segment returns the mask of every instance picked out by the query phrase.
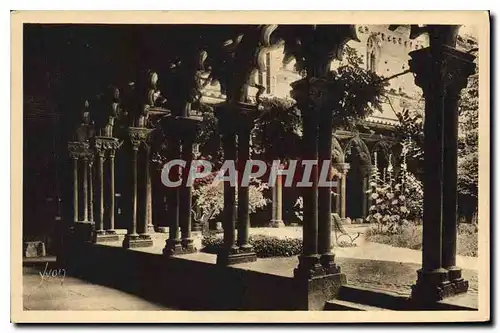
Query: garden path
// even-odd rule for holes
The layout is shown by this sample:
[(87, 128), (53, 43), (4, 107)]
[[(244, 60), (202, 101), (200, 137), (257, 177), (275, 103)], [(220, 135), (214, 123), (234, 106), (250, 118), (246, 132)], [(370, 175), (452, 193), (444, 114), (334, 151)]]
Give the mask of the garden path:
[[(346, 232), (352, 236), (361, 233), (360, 237), (355, 240), (357, 246), (353, 247), (335, 247), (335, 253), (337, 257), (374, 260), (407, 263), (421, 264), (422, 254), (420, 250), (414, 250), (405, 248), (395, 247), (389, 245), (369, 242), (364, 239), (363, 234), (370, 225), (366, 224), (360, 225), (353, 224), (351, 225), (344, 225)], [(282, 228), (251, 228), (250, 234), (255, 235), (259, 234), (263, 235), (276, 236), (282, 238), (288, 237), (291, 238), (302, 238), (302, 227), (286, 227)], [(457, 266), (465, 269), (478, 270), (478, 261), (476, 257), (457, 256)]]

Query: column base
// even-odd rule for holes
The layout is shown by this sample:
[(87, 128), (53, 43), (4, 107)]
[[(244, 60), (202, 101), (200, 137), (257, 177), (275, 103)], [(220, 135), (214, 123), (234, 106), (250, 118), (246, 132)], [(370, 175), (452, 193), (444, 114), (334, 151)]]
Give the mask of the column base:
[(185, 239), (181, 239), (181, 245), (184, 254), (197, 252), (197, 250), (194, 245), (193, 239), (191, 238), (183, 238)]
[(469, 282), (468, 281), (463, 279), (462, 276), (462, 269), (458, 267), (454, 266), (452, 267), (448, 267), (446, 268), (448, 272), (448, 279), (453, 286), (453, 291), (455, 295), (467, 292), (469, 287)]
[(319, 261), (324, 270), (326, 275), (332, 274), (336, 274), (341, 273), (341, 268), (335, 262), (335, 255), (332, 253), (321, 254)]
[(294, 279), (295, 279), (294, 283), (296, 287), (296, 308), (299, 310), (324, 310), (327, 301), (338, 298), (340, 288), (348, 282), (344, 273), (337, 273), (335, 274), (330, 274), (318, 276), (315, 276), (308, 278), (304, 275), (295, 275)]
[(123, 242), (123, 247), (126, 248), (153, 247), (153, 241), (149, 235), (127, 234), (124, 239)]
[(319, 276), (325, 275), (325, 271), (319, 261), (319, 255), (299, 255), (299, 263), (298, 267), (294, 269), (294, 277), (297, 278), (308, 279)]
[(454, 291), (453, 284), (448, 281), (448, 274), (446, 270), (441, 268), (430, 271), (425, 271), (421, 270), (417, 271), (418, 277), (416, 284), (412, 286), (411, 299), (415, 302), (422, 304), (433, 303), (440, 301), (447, 297), (454, 296)]
[(101, 230), (99, 230), (94, 233), (93, 239), (93, 243), (98, 243), (96, 244), (110, 242), (119, 241), (119, 235), (113, 230), (107, 231)]
[(160, 233), (169, 233), (169, 227), (162, 226), (158, 226), (155, 228), (155, 232)]
[(93, 230), (95, 226), (95, 222), (85, 221), (78, 221), (74, 223), (74, 235), (75, 239), (79, 242), (83, 242), (87, 243), (89, 242), (93, 242), (94, 237), (94, 233)]
[(151, 234), (155, 233), (155, 229), (153, 224), (148, 225), (146, 226), (146, 230), (145, 234)]
[(199, 223), (193, 223), (191, 227), (191, 231), (202, 231), (203, 228), (201, 224)]
[(283, 221), (281, 220), (271, 220), (269, 223), (269, 227), (276, 228), (285, 227), (285, 225)]
[(165, 248), (163, 250), (163, 255), (168, 256), (187, 254), (196, 252), (196, 250), (193, 246), (189, 247), (183, 247), (180, 240), (167, 239), (166, 242)]
[(248, 262), (253, 262), (257, 260), (256, 254), (253, 251), (253, 247), (250, 246), (241, 248), (234, 246), (229, 249), (225, 248), (221, 248), (217, 256), (217, 262), (216, 260), (217, 265), (222, 265), (224, 266)]

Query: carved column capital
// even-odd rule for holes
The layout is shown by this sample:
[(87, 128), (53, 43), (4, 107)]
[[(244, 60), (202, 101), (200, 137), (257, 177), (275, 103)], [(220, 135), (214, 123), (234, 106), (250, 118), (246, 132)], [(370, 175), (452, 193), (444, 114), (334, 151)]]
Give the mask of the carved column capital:
[(331, 165), (339, 172), (343, 175), (346, 175), (348, 171), (350, 168), (350, 164), (348, 163), (335, 163)]
[[(439, 49), (440, 59), (435, 58), (433, 51), (430, 47), (411, 52), (410, 54), (411, 58), (409, 62), (410, 68), (415, 75), (415, 83), (422, 88), (424, 95), (432, 93), (434, 84), (436, 77), (442, 81), (445, 93), (452, 94), (459, 94), (462, 89), (466, 87), (468, 78), (475, 71), (474, 57), (473, 55), (457, 50), (452, 47), (444, 45), (434, 47)], [(436, 72), (436, 62), (439, 62), (439, 70)]]
[(86, 142), (69, 142), (68, 145), (68, 151), (71, 158), (76, 159), (83, 158), (84, 156), (88, 156), (89, 152), (89, 144)]
[(121, 146), (123, 142), (119, 141), (119, 139), (112, 137), (99, 136), (95, 138), (94, 143), (94, 148), (97, 154), (101, 157), (105, 157), (106, 153), (107, 152), (108, 152), (114, 156), (115, 151), (119, 149)]
[(143, 143), (147, 144), (150, 133), (154, 130), (151, 129), (139, 127), (130, 127), (128, 130), (129, 138), (131, 142), (133, 150), (138, 150), (141, 144), (142, 143)]

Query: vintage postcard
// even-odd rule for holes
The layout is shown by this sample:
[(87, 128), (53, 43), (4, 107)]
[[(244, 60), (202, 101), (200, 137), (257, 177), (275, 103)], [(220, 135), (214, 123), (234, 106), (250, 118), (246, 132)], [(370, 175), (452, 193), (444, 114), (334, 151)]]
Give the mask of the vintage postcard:
[(12, 150), (11, 319), (15, 323), (52, 322), (186, 323), (483, 322), (490, 320), (490, 152), (490, 26), (488, 11), (313, 12), (285, 11), (237, 12), (15, 11), (11, 13), (12, 55)]

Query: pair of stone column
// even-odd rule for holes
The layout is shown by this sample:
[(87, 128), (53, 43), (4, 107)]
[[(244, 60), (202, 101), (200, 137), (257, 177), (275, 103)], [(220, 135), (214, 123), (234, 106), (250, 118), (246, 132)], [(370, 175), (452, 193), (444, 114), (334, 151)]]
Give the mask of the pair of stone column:
[[(146, 247), (153, 246), (153, 242), (150, 234), (154, 231), (151, 214), (151, 187), (150, 164), (150, 148), (148, 140), (150, 134), (152, 130), (147, 128), (133, 127), (129, 127), (129, 135), (132, 151), (131, 161), (132, 179), (131, 189), (132, 188), (131, 198), (132, 200), (131, 225), (123, 241), (123, 247), (128, 248)], [(139, 152), (141, 147), (144, 147), (143, 162), (143, 169), (139, 170)], [(139, 218), (138, 204), (141, 203), (143, 216)], [(144, 172), (142, 185), (139, 181), (139, 171)], [(138, 221), (141, 221), (142, 226), (138, 227)], [(141, 194), (141, 200), (138, 199)]]
[[(96, 153), (97, 179), (97, 196), (98, 200), (96, 226), (95, 227), (94, 242), (113, 241), (118, 240), (115, 230), (115, 154), (121, 145), (121, 143), (117, 138), (109, 137), (96, 137), (94, 143), (94, 148)], [(109, 220), (105, 224), (105, 216)], [(107, 200), (105, 197), (106, 193), (108, 196)], [(106, 191), (106, 186), (108, 186)]]
[(199, 117), (186, 115), (180, 117), (174, 116), (166, 117), (162, 122), (165, 131), (169, 137), (168, 142), (169, 160), (181, 159), (186, 165), (180, 171), (174, 165), (174, 171), (170, 173), (170, 178), (173, 182), (181, 180), (180, 185), (171, 189), (169, 201), (168, 205), (171, 219), (169, 230), (169, 238), (167, 239), (163, 253), (168, 256), (182, 254), (192, 253), (197, 250), (194, 246), (191, 232), (192, 230), (192, 186), (187, 182), (193, 159), (193, 148), (199, 125), (202, 119)]
[(412, 290), (412, 299), (427, 302), (437, 301), (446, 297), (467, 291), (469, 283), (461, 277), (461, 271), (456, 265), (457, 211), (457, 165), (458, 103), (460, 91), (466, 86), (468, 78), (474, 71), (473, 55), (456, 50), (450, 41), (457, 31), (459, 26), (433, 26), (430, 35), (430, 47), (411, 52), (410, 68), (416, 75), (416, 84), (422, 88), (425, 99), (424, 150), (425, 157), (424, 168), (423, 238), (422, 253), (422, 267), (418, 272), (418, 279)]
[[(69, 142), (68, 145), (69, 154), (72, 161), (73, 195), (73, 222), (83, 222), (87, 223), (93, 221), (93, 182), (92, 177), (93, 155), (89, 145), (87, 142)], [(79, 200), (80, 194), (80, 188), (82, 191), (82, 211), (80, 215), (80, 204)], [(80, 181), (79, 174), (82, 173), (82, 178)]]
[[(248, 186), (242, 186), (242, 177), (246, 163), (250, 158), (250, 135), (255, 119), (258, 115), (257, 109), (252, 105), (239, 102), (235, 104), (228, 104), (224, 105), (217, 110), (218, 123), (222, 134), (222, 138), (225, 161), (234, 161), (237, 166), (238, 182), (238, 190), (237, 213), (236, 210), (236, 189), (228, 180), (224, 184), (224, 200), (223, 219), (224, 239), (223, 246), (220, 250), (217, 256), (217, 263), (221, 265), (227, 265), (245, 262), (256, 261), (256, 256), (251, 245), (249, 243), (249, 231), (250, 227), (249, 206), (249, 190)], [(236, 215), (238, 219), (238, 228), (237, 239), (235, 232), (236, 225), (235, 220)]]
[(339, 285), (345, 282), (345, 276), (340, 272), (340, 268), (335, 263), (332, 247), (331, 206), (331, 187), (327, 186), (318, 187), (318, 165), (327, 169), (330, 175), (332, 152), (332, 117), (331, 110), (323, 107), (325, 99), (329, 98), (329, 86), (328, 81), (320, 79), (306, 79), (292, 83), (294, 97), (297, 101), (302, 114), (303, 126), (303, 159), (318, 161), (312, 168), (310, 178), (311, 186), (303, 189), (303, 200), (304, 204), (303, 213), (303, 251), (299, 258), (299, 264), (294, 273), (295, 277), (300, 278), (312, 279), (326, 275), (335, 277)]

